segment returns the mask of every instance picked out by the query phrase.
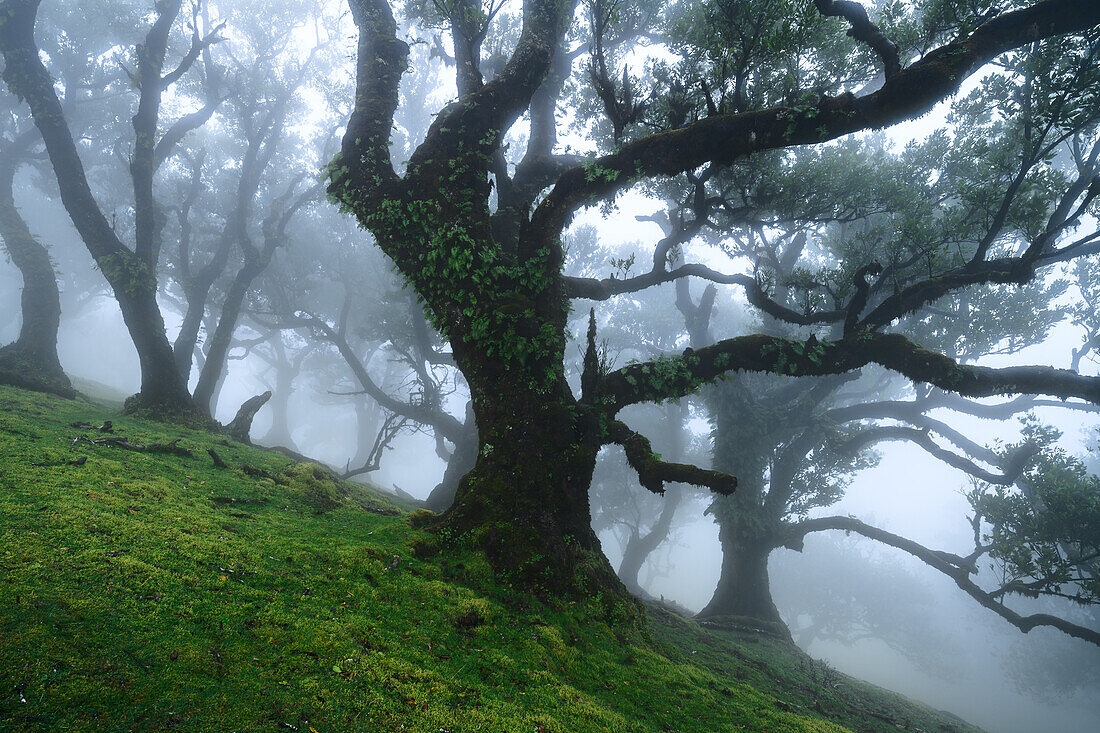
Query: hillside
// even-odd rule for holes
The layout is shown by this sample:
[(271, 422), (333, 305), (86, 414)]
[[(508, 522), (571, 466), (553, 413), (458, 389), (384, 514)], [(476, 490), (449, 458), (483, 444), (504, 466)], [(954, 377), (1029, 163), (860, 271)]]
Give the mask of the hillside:
[[(707, 629), (658, 608), (650, 608), (650, 635), (621, 628), (590, 606), (555, 608), (497, 587), (477, 556), (416, 559), (412, 548), (420, 533), (410, 527), (404, 509), (377, 491), (339, 481), (327, 470), (191, 429), (119, 417), (111, 407), (0, 388), (0, 730), (358, 731), (554, 731), (971, 731), (974, 727), (838, 673), (781, 641), (742, 631)], [(140, 452), (116, 443), (92, 443), (105, 437), (189, 452)], [(218, 469), (207, 449), (228, 465)], [(114, 432), (98, 430), (109, 419)]]

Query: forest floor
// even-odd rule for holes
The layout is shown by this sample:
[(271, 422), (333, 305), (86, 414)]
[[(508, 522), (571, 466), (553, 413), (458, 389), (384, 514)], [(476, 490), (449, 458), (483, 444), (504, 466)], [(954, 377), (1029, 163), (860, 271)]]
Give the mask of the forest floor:
[[(602, 618), (595, 604), (555, 608), (497, 586), (479, 556), (416, 559), (411, 548), (420, 535), (405, 519), (406, 509), (377, 490), (340, 481), (326, 469), (191, 429), (121, 417), (111, 407), (0, 387), (0, 731), (372, 731), (577, 733), (587, 731), (974, 731), (963, 721), (836, 672), (784, 641), (743, 631), (707, 629), (658, 607), (651, 607), (649, 633), (618, 628)], [(173, 443), (191, 454), (142, 452), (98, 439), (114, 437), (139, 446)], [(228, 466), (218, 469), (209, 448)], [(98, 429), (110, 419), (113, 433)]]

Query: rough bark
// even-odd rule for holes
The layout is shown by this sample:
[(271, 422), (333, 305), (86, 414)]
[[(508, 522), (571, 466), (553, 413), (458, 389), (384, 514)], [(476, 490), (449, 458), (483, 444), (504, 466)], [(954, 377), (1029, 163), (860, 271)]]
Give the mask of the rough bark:
[(483, 548), (502, 579), (532, 589), (548, 597), (592, 596), (605, 589), (613, 600), (619, 586), (592, 529), (588, 493), (599, 445), (578, 426), (575, 403), (562, 386), (552, 395), (542, 395), (514, 377), (506, 380), (468, 367), (464, 370), (471, 387), (479, 435), (479, 449), (474, 468), (460, 481), (454, 502), (435, 527), (440, 535), (469, 536)]

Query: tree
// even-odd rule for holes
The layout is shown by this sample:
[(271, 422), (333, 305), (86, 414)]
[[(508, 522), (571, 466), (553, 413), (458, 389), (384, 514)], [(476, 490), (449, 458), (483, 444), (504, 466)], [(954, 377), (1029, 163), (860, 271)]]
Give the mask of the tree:
[[(728, 494), (736, 483), (728, 474), (661, 461), (643, 438), (614, 417), (630, 404), (680, 397), (733, 371), (783, 371), (793, 376), (843, 374), (874, 362), (911, 378), (970, 396), (1004, 393), (1038, 393), (1100, 401), (1098, 380), (1050, 367), (971, 367), (881, 328), (935, 297), (974, 283), (1031, 280), (1038, 258), (1068, 254), (1056, 246), (1058, 231), (1034, 239), (1022, 255), (986, 260), (987, 248), (961, 266), (934, 273), (885, 299), (866, 315), (869, 283), (860, 277), (844, 312), (849, 326), (840, 338), (814, 344), (763, 334), (724, 339), (708, 347), (600, 373), (591, 329), (580, 398), (572, 395), (563, 368), (570, 298), (609, 295), (688, 275), (668, 268), (664, 250), (649, 274), (623, 280), (579, 281), (563, 277), (562, 232), (579, 209), (607, 199), (634, 182), (696, 170), (709, 163), (727, 165), (755, 153), (821, 143), (862, 130), (887, 126), (918, 115), (950, 95), (980, 66), (1017, 47), (1088, 30), (1100, 23), (1100, 9), (1059, 0), (1049, 0), (982, 18), (939, 18), (921, 58), (903, 65), (880, 29), (844, 3), (819, 3), (824, 13), (845, 15), (857, 44), (868, 43), (886, 75), (881, 89), (859, 97), (842, 87), (832, 94), (798, 95), (762, 108), (689, 116), (622, 140), (618, 147), (583, 161), (558, 154), (555, 107), (568, 73), (566, 44), (591, 29), (575, 19), (573, 3), (530, 0), (523, 5), (521, 30), (507, 62), (488, 80), (480, 68), (480, 43), (501, 7), (467, 2), (440, 3), (456, 46), (468, 50), (468, 62), (455, 65), (459, 100), (443, 108), (401, 174), (393, 166), (388, 143), (408, 51), (388, 2), (353, 0), (349, 3), (359, 32), (356, 97), (339, 156), (330, 166), (330, 194), (355, 215), (422, 298), (435, 327), (450, 341), (456, 363), (470, 386), (480, 445), (476, 466), (462, 481), (455, 503), (435, 525), (440, 540), (471, 534), (505, 577), (555, 592), (595, 585), (619, 593), (589, 525), (588, 489), (597, 452), (606, 443), (619, 443), (647, 489), (660, 492), (667, 481), (686, 481)], [(524, 113), (532, 125), (525, 152), (513, 164), (504, 153), (505, 137)], [(829, 25), (828, 40), (844, 44), (844, 24)], [(791, 13), (791, 27), (802, 27), (808, 14)]]
[(17, 123), (18, 117), (8, 116), (12, 123), (0, 142), (0, 237), (11, 260), (18, 269), (23, 281), (21, 301), (21, 327), (17, 341), (0, 348), (0, 382), (71, 396), (75, 394), (70, 381), (61, 366), (57, 351), (57, 337), (61, 316), (60, 295), (55, 272), (48, 249), (37, 240), (20, 212), (15, 200), (15, 178), (21, 166), (29, 162), (29, 153), (37, 135), (33, 129), (20, 130)]
[[(61, 291), (66, 291), (70, 307), (81, 303), (80, 293), (97, 290), (79, 277), (73, 278), (74, 270), (81, 269), (51, 231), (48, 241), (42, 242), (24, 213), (28, 194), (36, 200), (57, 200), (56, 184), (35, 125), (18, 99), (8, 93), (4, 97), (4, 136), (0, 152), (0, 223), (5, 249), (23, 280), (20, 309), (21, 327), (17, 340), (0, 350), (0, 369), (6, 382), (72, 396), (72, 385), (62, 369), (57, 352), (57, 341), (62, 312)], [(111, 86), (112, 75), (104, 63), (93, 63), (88, 60), (108, 54), (110, 43), (101, 32), (91, 33), (70, 27), (62, 33), (63, 18), (54, 18), (43, 24), (48, 40), (42, 49), (51, 59), (56, 77), (62, 81), (61, 102), (76, 133), (97, 138), (108, 138), (118, 113), (117, 103), (111, 103), (112, 93), (96, 98), (87, 90)], [(104, 154), (96, 150), (88, 163), (93, 172), (104, 164)], [(122, 13), (119, 22), (133, 20)], [(60, 272), (67, 281), (58, 283)], [(56, 267), (55, 257), (63, 261)]]
[[(692, 177), (669, 194), (677, 209), (664, 219), (666, 242), (680, 247), (693, 237), (710, 236), (732, 255), (750, 261), (757, 283), (748, 282), (748, 299), (763, 310), (763, 332), (778, 335), (828, 326), (834, 339), (852, 316), (843, 302), (869, 273), (851, 270), (861, 262), (886, 263), (868, 295), (885, 304), (935, 269), (955, 267), (996, 244), (1008, 251), (1026, 252), (1029, 240), (1072, 222), (1074, 205), (1087, 206), (1096, 177), (1096, 102), (1090, 92), (1096, 49), (1091, 41), (1076, 53), (1035, 48), (1009, 57), (1004, 66), (1013, 76), (987, 79), (983, 88), (957, 104), (953, 147), (942, 130), (893, 160), (873, 141), (738, 165)], [(1018, 455), (998, 454), (952, 428), (933, 411), (1006, 419), (1046, 403), (1025, 397), (998, 405), (984, 405), (919, 387), (907, 401), (903, 387), (879, 373), (878, 384), (837, 379), (792, 384), (782, 378), (742, 374), (708, 393), (715, 427), (715, 466), (742, 478), (738, 494), (712, 505), (723, 546), (723, 571), (712, 601), (700, 612), (704, 617), (743, 616), (784, 628), (769, 591), (767, 559), (778, 546), (800, 547), (805, 532), (841, 529), (865, 534), (917, 555), (953, 578), (971, 596), (1025, 631), (1039, 623), (1095, 641), (1095, 631), (1041, 614), (1025, 619), (1004, 604), (1007, 595), (1051, 592), (1040, 578), (1002, 586), (988, 595), (969, 579), (988, 550), (977, 543), (972, 554), (943, 563), (945, 555), (847, 517), (806, 517), (841, 498), (847, 478), (860, 469), (860, 452), (883, 441), (907, 441), (1030, 507), (1024, 474), (1039, 441), (1017, 445)], [(1054, 304), (1068, 284), (1048, 274), (1020, 288), (986, 285), (941, 295), (935, 305), (908, 314), (893, 328), (963, 363), (1037, 342), (1066, 314)], [(710, 343), (706, 327), (710, 307), (693, 303), (681, 280), (679, 304), (694, 346)], [(1072, 541), (1064, 537), (1056, 573), (1048, 566), (1045, 577), (1065, 578), (1090, 541), (1078, 526)], [(1062, 513), (1058, 521), (1088, 524), (1087, 500)], [(1085, 301), (1075, 309), (1075, 321), (1088, 321), (1090, 278), (1077, 277)], [(798, 182), (833, 181), (828, 191), (803, 189)], [(1074, 371), (1090, 346), (1092, 329), (1083, 348), (1074, 352)], [(979, 100), (1000, 115), (973, 114)], [(1079, 249), (1097, 237), (1090, 233), (1068, 246)], [(1071, 583), (1083, 591), (1090, 581), (1079, 573)], [(1048, 255), (1035, 261), (1048, 268), (1060, 258)], [(989, 518), (975, 506), (975, 523)], [(1030, 526), (1032, 540), (1039, 542), (1039, 526)], [(1090, 489), (1078, 486), (1075, 496), (1086, 497)]]
[(176, 367), (158, 303), (156, 270), (160, 247), (157, 206), (153, 191), (155, 175), (183, 135), (203, 123), (210, 115), (184, 116), (162, 134), (157, 134), (164, 93), (185, 75), (205, 48), (220, 39), (216, 30), (200, 35), (196, 24), (189, 47), (174, 68), (168, 67), (168, 51), (174, 26), (184, 2), (176, 0), (158, 4), (156, 15), (143, 40), (134, 47), (132, 81), (138, 92), (137, 110), (132, 118), (133, 146), (129, 169), (133, 187), (133, 248), (126, 246), (104, 214), (91, 189), (70, 125), (35, 41), (34, 30), (40, 0), (17, 0), (0, 5), (0, 49), (5, 59), (4, 79), (10, 90), (26, 102), (43, 140), (56, 176), (63, 203), (91, 255), (113, 289), (141, 362), (141, 390), (130, 407), (158, 407), (171, 411), (190, 410), (192, 403), (186, 384)]

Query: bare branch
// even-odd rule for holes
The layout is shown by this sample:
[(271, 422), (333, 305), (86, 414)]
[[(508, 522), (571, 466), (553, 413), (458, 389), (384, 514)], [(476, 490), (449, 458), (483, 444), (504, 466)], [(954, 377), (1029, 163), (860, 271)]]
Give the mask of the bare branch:
[(928, 565), (950, 577), (956, 585), (983, 606), (993, 611), (1025, 633), (1039, 626), (1050, 626), (1076, 638), (1100, 645), (1100, 632), (1078, 625), (1048, 614), (1021, 615), (1003, 605), (995, 594), (985, 591), (968, 577), (976, 570), (968, 559), (951, 553), (932, 550), (914, 541), (872, 526), (852, 517), (834, 516), (805, 520), (789, 526), (784, 546), (798, 551), (802, 549), (804, 536), (813, 532), (832, 530), (852, 532), (902, 550), (916, 557)]
[[(209, 33), (204, 36), (199, 35), (197, 23), (194, 23), (191, 47), (175, 69), (162, 77), (161, 82), (162, 88), (166, 88), (177, 82), (190, 68), (206, 48), (225, 40), (219, 35), (226, 25), (226, 21), (222, 21)], [(198, 8), (196, 4), (196, 16)]]
[(840, 447), (840, 451), (854, 454), (863, 449), (881, 442), (908, 441), (917, 445), (934, 457), (946, 464), (990, 484), (1011, 485), (1018, 478), (1023, 466), (1022, 462), (1014, 460), (1012, 470), (1007, 470), (1002, 474), (996, 474), (980, 467), (973, 461), (940, 446), (931, 437), (928, 431), (900, 426), (880, 426), (862, 431)]
[(175, 147), (190, 132), (203, 126), (210, 118), (224, 100), (218, 99), (208, 103), (201, 108), (180, 118), (169, 127), (156, 145), (154, 152), (154, 169), (158, 169), (172, 154)]
[(98, 261), (113, 254), (127, 254), (128, 250), (119, 239), (94, 198), (70, 129), (49, 73), (41, 61), (34, 38), (34, 26), (40, 0), (9, 0), (0, 6), (3, 19), (0, 23), (0, 45), (5, 61), (3, 77), (12, 91), (26, 101), (46, 146), (53, 169), (66, 174), (56, 176), (62, 201), (90, 252)]

